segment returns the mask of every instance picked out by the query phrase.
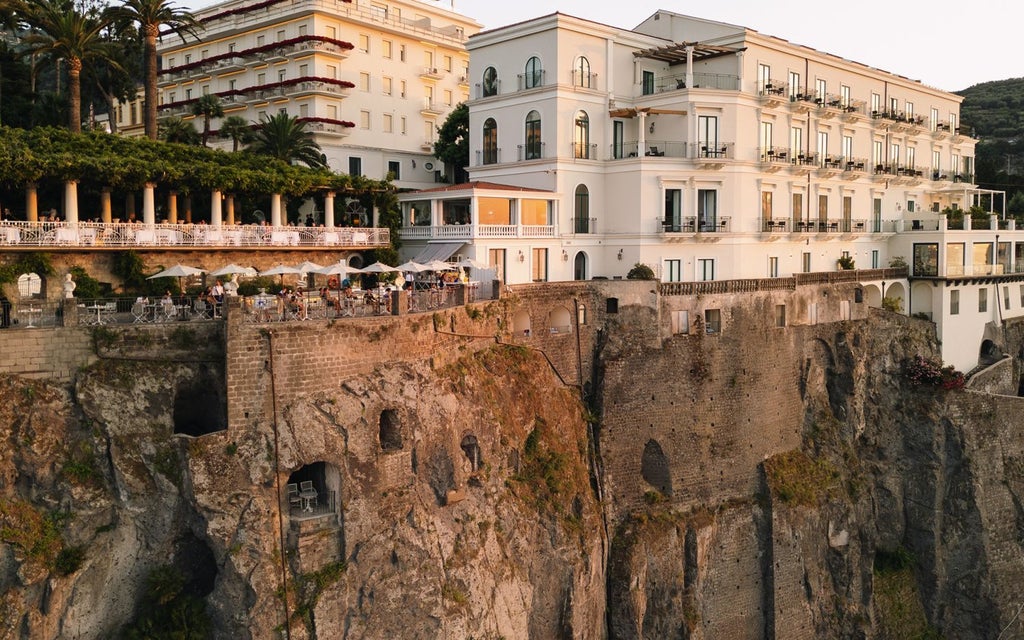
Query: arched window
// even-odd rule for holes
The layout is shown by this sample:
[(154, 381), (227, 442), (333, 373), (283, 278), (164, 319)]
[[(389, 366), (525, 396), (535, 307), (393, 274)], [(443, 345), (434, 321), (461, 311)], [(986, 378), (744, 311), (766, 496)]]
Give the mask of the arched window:
[[(583, 252), (578, 252), (574, 259), (574, 280), (587, 280), (587, 255)], [(581, 318), (580, 323), (585, 325), (585, 307), (581, 306)]]
[(585, 111), (578, 111), (574, 120), (574, 157), (580, 159), (593, 159), (591, 151), (589, 135), (589, 118)]
[(482, 86), (482, 97), (486, 97), (493, 96), (498, 94), (498, 77), (496, 69), (493, 67), (487, 67), (483, 73)]
[(528, 89), (543, 86), (543, 71), (541, 67), (541, 63), (538, 57), (534, 56), (529, 58), (525, 66), (524, 83), (523, 88)]
[(497, 133), (497, 126), (494, 118), (489, 118), (485, 120), (483, 127), (483, 137), (482, 164), (493, 164), (498, 162)]
[(577, 60), (574, 66), (574, 85), (586, 88), (592, 88), (592, 79), (590, 71), (590, 65), (588, 59), (581, 55)]
[(589, 200), (589, 191), (586, 185), (581, 184), (576, 187), (574, 197), (574, 233), (590, 233)]
[(541, 125), (541, 118), (538, 111), (534, 110), (527, 115), (525, 126), (525, 148), (524, 159), (526, 160), (542, 158)]

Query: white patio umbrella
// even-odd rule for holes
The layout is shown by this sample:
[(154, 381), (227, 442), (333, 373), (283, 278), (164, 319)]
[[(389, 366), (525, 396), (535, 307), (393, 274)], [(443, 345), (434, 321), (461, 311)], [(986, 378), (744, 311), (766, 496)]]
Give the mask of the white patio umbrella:
[(317, 271), (317, 273), (330, 276), (331, 275), (346, 276), (352, 274), (358, 274), (364, 272), (360, 269), (350, 266), (343, 262), (329, 265)]
[(254, 276), (258, 273), (254, 268), (237, 265), (232, 263), (211, 272), (210, 275), (215, 276), (224, 276), (236, 274), (250, 276)]
[(179, 290), (183, 290), (181, 284), (181, 278), (199, 275), (205, 272), (203, 269), (196, 268), (180, 264), (176, 264), (153, 275), (147, 277), (146, 280), (173, 277), (178, 278)]
[(426, 265), (419, 264), (413, 261), (408, 261), (401, 264), (395, 268), (403, 272), (408, 272), (417, 273), (430, 270)]
[(271, 268), (260, 272), (260, 276), (277, 275), (281, 276), (281, 284), (283, 287), (283, 277), (285, 274), (296, 275), (302, 272), (295, 267), (279, 264)]
[(455, 265), (444, 261), (438, 260), (433, 260), (425, 265), (432, 271), (442, 271), (455, 269), (457, 267)]
[(485, 270), (491, 267), (487, 264), (471, 258), (465, 258), (456, 264), (456, 266), (466, 268), (466, 267), (481, 270)]
[(400, 269), (382, 263), (378, 261), (362, 269), (362, 273), (388, 273), (401, 271)]
[(304, 274), (307, 273), (320, 273), (320, 270), (324, 268), (322, 265), (309, 261), (305, 261), (294, 267)]

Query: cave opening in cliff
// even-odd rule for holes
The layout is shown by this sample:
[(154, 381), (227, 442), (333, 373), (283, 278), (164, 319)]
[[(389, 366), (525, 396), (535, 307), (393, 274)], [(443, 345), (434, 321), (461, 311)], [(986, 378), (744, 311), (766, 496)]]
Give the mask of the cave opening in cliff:
[(289, 515), (294, 518), (319, 517), (338, 514), (340, 524), (340, 515), (337, 508), (341, 482), (341, 474), (337, 466), (323, 461), (307, 464), (291, 473), (286, 484)]
[(226, 421), (226, 402), (224, 397), (222, 379), (207, 367), (203, 367), (195, 377), (179, 387), (175, 393), (173, 409), (174, 433), (188, 435), (194, 437), (225, 430), (227, 426)]
[(474, 473), (479, 470), (482, 464), (481, 451), (476, 436), (472, 434), (466, 434), (461, 441), (460, 446), (471, 465), (471, 471)]
[(401, 426), (401, 422), (397, 411), (392, 409), (386, 409), (381, 412), (379, 419), (379, 440), (381, 449), (386, 452), (399, 451), (403, 449), (403, 442)]
[(646, 444), (643, 451), (641, 462), (641, 473), (644, 480), (665, 496), (672, 496), (672, 485), (669, 461), (662, 448), (656, 440), (650, 439)]

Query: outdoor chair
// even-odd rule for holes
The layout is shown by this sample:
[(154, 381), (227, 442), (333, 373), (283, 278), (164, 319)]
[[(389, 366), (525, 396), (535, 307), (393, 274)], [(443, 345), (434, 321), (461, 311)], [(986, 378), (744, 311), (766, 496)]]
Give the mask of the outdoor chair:
[(305, 506), (310, 510), (317, 507), (317, 499), (318, 495), (313, 486), (313, 481), (300, 481), (300, 490), (299, 494), (301, 499), (305, 501)]
[(131, 313), (133, 317), (133, 323), (146, 323), (146, 307), (144, 303), (140, 301), (136, 301), (131, 308)]
[(289, 483), (286, 485), (289, 508), (297, 509), (301, 508), (301, 499), (299, 495), (299, 489), (297, 483)]
[(209, 319), (210, 317), (206, 301), (198, 296), (193, 302), (193, 311), (197, 319)]
[(172, 301), (167, 300), (161, 303), (160, 310), (161, 318), (165, 321), (169, 321), (175, 318), (177, 314), (177, 309)]

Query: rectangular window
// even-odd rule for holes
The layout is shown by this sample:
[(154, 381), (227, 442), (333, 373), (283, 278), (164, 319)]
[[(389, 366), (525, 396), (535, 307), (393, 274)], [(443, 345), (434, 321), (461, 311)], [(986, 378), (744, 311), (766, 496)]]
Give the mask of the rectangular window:
[(1003, 286), (1004, 300), (1004, 310), (1010, 310), (1010, 291), (1008, 286)]
[(722, 328), (721, 321), (721, 313), (719, 309), (707, 309), (704, 313), (706, 333), (710, 334), (715, 333), (720, 333)]
[(818, 197), (818, 220), (820, 224), (827, 224), (828, 218), (828, 194), (820, 194)]
[(393, 55), (392, 51), (393, 47), (392, 41), (388, 40), (382, 40), (382, 56), (387, 59), (391, 59)]
[(642, 73), (642, 95), (652, 95), (655, 91), (655, 75), (653, 71), (644, 70)]
[(261, 86), (265, 84), (266, 84), (266, 74), (262, 72), (257, 74), (257, 85)]
[(392, 94), (392, 84), (393, 80), (389, 77), (383, 77), (382, 80), (382, 90), (384, 95), (389, 96)]
[(842, 158), (846, 163), (846, 168), (848, 169), (852, 168), (853, 160), (852, 162), (853, 154), (853, 136), (843, 136), (842, 141)]
[(698, 259), (696, 267), (696, 276), (698, 281), (713, 281), (715, 278), (715, 259)]
[(532, 248), (532, 262), (531, 267), (532, 271), (531, 275), (534, 282), (543, 282), (548, 280), (547, 270), (548, 250), (545, 248)]
[(365, 53), (369, 53), (370, 43), (370, 39), (369, 35), (365, 34), (360, 34), (358, 40), (359, 44), (358, 47), (360, 52)]
[(666, 264), (666, 282), (678, 282), (682, 280), (682, 261), (678, 259), (665, 260)]
[(987, 288), (979, 288), (978, 309), (979, 312), (987, 312), (987, 295), (988, 291)]
[(202, 50), (201, 51), (201, 60), (205, 60), (208, 56), (209, 49), (204, 49)]
[(673, 311), (671, 315), (672, 331), (673, 334), (689, 334), (689, 322), (688, 311), (685, 310)]
[(360, 128), (366, 130), (370, 129), (370, 112), (366, 110), (362, 110), (360, 113)]
[(761, 149), (761, 160), (766, 161), (771, 158), (774, 159), (773, 140), (773, 124), (770, 122), (761, 122), (761, 137), (760, 141)]
[(349, 157), (349, 169), (348, 174), (354, 176), (362, 176), (361, 161), (361, 157)]
[(308, 64), (301, 64), (299, 67), (299, 77), (308, 77), (309, 74), (308, 69)]
[(338, 75), (338, 70), (337, 66), (333, 65), (327, 65), (326, 70), (327, 68), (327, 77), (334, 79), (337, 79)]
[(817, 303), (808, 303), (808, 324), (813, 325), (818, 324), (818, 312)]
[(763, 228), (767, 228), (767, 222), (772, 221), (773, 205), (773, 193), (770, 191), (762, 191), (761, 204), (762, 224)]
[(451, 72), (453, 67), (453, 60), (452, 56), (448, 55), (443, 55), (443, 69), (447, 72)]
[(383, 114), (383, 132), (388, 133), (393, 133), (393, 114)]
[(840, 300), (840, 321), (849, 321), (851, 318), (851, 308), (849, 300)]
[(786, 307), (783, 303), (783, 305), (775, 305), (775, 327), (786, 327)]
[(370, 74), (366, 72), (360, 72), (359, 77), (359, 88), (361, 91), (368, 92), (370, 89)]
[(451, 90), (445, 89), (443, 92), (443, 100), (445, 105), (450, 107), (453, 103), (453, 94)]
[(404, 98), (406, 97), (406, 81), (404, 80), (400, 80), (399, 87), (399, 97)]
[(406, 45), (404, 44), (400, 44), (399, 47), (399, 60), (403, 63), (406, 59)]
[(935, 131), (939, 122), (939, 110), (936, 108), (932, 108), (930, 111), (930, 127), (932, 131)]
[(872, 115), (874, 115), (881, 111), (881, 98), (880, 94), (872, 93), (871, 96), (871, 107)]
[(309, 105), (306, 103), (299, 105), (299, 117), (308, 117), (309, 113)]
[(624, 122), (620, 120), (613, 120), (613, 158), (619, 159), (624, 157)]
[(818, 144), (817, 151), (819, 164), (823, 167), (828, 155), (828, 132), (818, 132)]
[(876, 172), (880, 169), (883, 162), (883, 142), (879, 140), (874, 140), (872, 144), (872, 163), (876, 168)]
[(768, 260), (768, 278), (775, 278), (779, 277), (779, 258), (775, 256), (771, 256)]
[(717, 213), (717, 190), (711, 189), (698, 189), (698, 193), (697, 230), (710, 231), (716, 230), (718, 226)]
[(400, 132), (403, 136), (407, 134), (407, 120), (405, 116), (400, 117)]
[(799, 73), (790, 71), (788, 75), (788, 94), (791, 99), (796, 99), (797, 95), (802, 93), (801, 82), (801, 77)]
[(189, 101), (192, 97), (192, 89), (190, 88), (185, 90), (185, 99)]
[(770, 84), (771, 76), (771, 70), (769, 65), (758, 63), (758, 89), (759, 93), (765, 93), (766, 87)]
[(914, 276), (925, 277), (934, 277), (938, 276), (938, 243), (915, 243), (913, 246), (913, 263), (912, 267)]
[(795, 162), (798, 156), (803, 150), (803, 146), (802, 139), (803, 129), (799, 127), (792, 127), (790, 134), (790, 158)]
[(281, 29), (276, 32), (276, 42), (280, 42), (286, 39), (286, 30), (282, 29)]
[(950, 315), (959, 315), (960, 311), (960, 291), (957, 289), (952, 289), (950, 292)]
[(718, 116), (698, 116), (698, 122), (697, 141), (700, 148), (700, 154), (704, 157), (718, 156), (719, 149), (718, 136)]
[(878, 249), (872, 250), (871, 255), (871, 259), (872, 269), (876, 269), (880, 268), (880, 253)]
[(851, 88), (846, 85), (840, 85), (840, 104), (843, 109), (850, 107), (852, 102), (851, 93)]
[(388, 173), (393, 180), (401, 180), (401, 161), (388, 161)]
[(802, 252), (802, 272), (807, 273), (811, 272), (811, 252)]
[(1020, 288), (1019, 294), (1020, 292), (1020, 304), (1023, 309), (1024, 307), (1024, 285), (1020, 285), (1019, 290)]
[(286, 80), (286, 76), (287, 70), (285, 69), (279, 69), (278, 71), (277, 78), (278, 82), (283, 82)]
[(504, 276), (506, 253), (505, 249), (489, 249), (488, 253), (489, 257), (489, 264), (493, 266), (496, 270), (496, 279), (503, 283), (506, 281)]
[(852, 196), (847, 196), (843, 196), (842, 204), (843, 210), (842, 231), (848, 233), (852, 230), (852, 203), (853, 199)]
[(308, 31), (308, 29), (307, 25), (302, 24), (304, 25), (299, 25), (298, 29), (298, 33), (299, 37), (307, 35)]
[(191, 54), (185, 54), (184, 59), (185, 65), (190, 64), (191, 60)]
[(792, 218), (794, 223), (802, 221), (804, 216), (803, 211), (803, 193), (792, 193)]
[(827, 96), (827, 87), (826, 80), (818, 78), (820, 79), (816, 79), (816, 98), (821, 101), (825, 100)]

